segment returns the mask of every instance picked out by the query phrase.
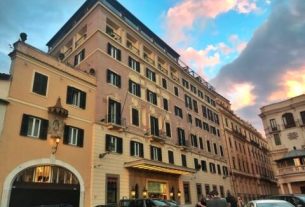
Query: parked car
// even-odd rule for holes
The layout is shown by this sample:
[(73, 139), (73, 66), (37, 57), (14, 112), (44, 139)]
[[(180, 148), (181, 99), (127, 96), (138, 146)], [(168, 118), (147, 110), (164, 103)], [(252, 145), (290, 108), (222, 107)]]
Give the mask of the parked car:
[(305, 207), (305, 194), (288, 194), (286, 195), (277, 195), (267, 196), (268, 200), (269, 199), (284, 200), (289, 202), (295, 206), (296, 207)]
[(161, 200), (170, 206), (171, 207), (179, 207), (178, 203), (176, 201), (172, 200)]
[(171, 206), (164, 201), (165, 200), (157, 199), (134, 199), (136, 200), (131, 200), (129, 204), (129, 207), (169, 207)]
[(131, 201), (130, 199), (121, 199), (119, 202), (119, 207), (129, 207), (129, 205)]
[(292, 204), (286, 201), (282, 200), (263, 199), (261, 200), (255, 200), (251, 201), (246, 204), (246, 207), (295, 207)]

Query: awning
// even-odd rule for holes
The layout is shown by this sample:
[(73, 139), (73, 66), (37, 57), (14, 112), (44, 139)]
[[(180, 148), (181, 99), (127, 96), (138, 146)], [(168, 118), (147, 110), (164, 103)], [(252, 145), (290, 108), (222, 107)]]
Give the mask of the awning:
[(142, 160), (138, 160), (125, 163), (124, 166), (127, 168), (131, 168), (143, 170), (153, 171), (165, 173), (170, 174), (182, 175), (191, 174), (195, 173), (196, 171), (195, 169), (179, 166), (174, 165), (146, 159), (140, 159)]
[(301, 149), (303, 150), (292, 150), (290, 151), (284, 156), (280, 159), (279, 159), (275, 161), (280, 161), (296, 158), (301, 157), (305, 157), (305, 149)]

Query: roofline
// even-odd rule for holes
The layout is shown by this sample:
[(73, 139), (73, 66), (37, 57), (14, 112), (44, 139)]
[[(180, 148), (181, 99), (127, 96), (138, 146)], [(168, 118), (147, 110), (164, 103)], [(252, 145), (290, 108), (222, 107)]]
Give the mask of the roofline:
[(146, 26), (136, 17), (116, 0), (86, 0), (85, 2), (72, 16), (61, 28), (49, 41), (46, 45), (50, 47), (62, 36), (72, 29), (75, 24), (75, 22), (78, 22), (86, 13), (89, 10), (98, 2), (102, 3), (103, 5), (108, 6), (105, 4), (109, 4), (116, 9), (121, 13), (122, 17), (126, 17), (132, 22), (139, 27), (139, 29), (148, 35), (162, 47), (163, 47), (175, 58), (179, 59), (180, 55), (166, 43)]

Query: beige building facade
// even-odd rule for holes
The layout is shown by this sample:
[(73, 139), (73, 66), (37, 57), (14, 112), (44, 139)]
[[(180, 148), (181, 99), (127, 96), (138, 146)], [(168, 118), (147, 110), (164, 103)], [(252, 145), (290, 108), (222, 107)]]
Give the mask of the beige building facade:
[(95, 73), (97, 80), (97, 90), (95, 120), (93, 128), (93, 137), (92, 206), (117, 203), (122, 198), (158, 197), (168, 199), (173, 199), (185, 206), (194, 206), (201, 196), (205, 195), (213, 189), (217, 189), (223, 196), (231, 188), (226, 159), (224, 154), (223, 137), (220, 129), (218, 111), (214, 100), (217, 94), (210, 85), (179, 61), (179, 55), (120, 4), (116, 1), (87, 1), (49, 42), (50, 54), (56, 57), (64, 53), (63, 62), (73, 65), (80, 70)]
[(279, 191), (282, 194), (301, 193), (305, 193), (305, 148), (304, 150), (305, 142), (305, 133), (304, 129), (305, 123), (305, 94), (291, 98), (287, 100), (262, 107), (260, 116), (262, 120), (269, 145), (271, 148), (270, 154), (272, 159), (272, 163), (278, 183)]
[(75, 206), (91, 206), (91, 191), (92, 127), (94, 119), (96, 88), (96, 78), (81, 71), (77, 71), (45, 53), (23, 42), (19, 41), (14, 44), (14, 50), (10, 55), (12, 62), (7, 88), (1, 87), (1, 94), (6, 93), (6, 111), (3, 124), (3, 129), (0, 138), (1, 165), (0, 176), (0, 189), (1, 207), (16, 206), (37, 206), (45, 204), (52, 204), (69, 203)]
[(226, 147), (228, 155), (232, 184), (232, 191), (235, 196), (240, 196), (244, 201), (248, 201), (272, 194), (277, 194), (277, 187), (269, 156), (268, 157), (269, 147), (267, 141), (251, 124), (243, 120), (232, 111), (229, 103), (219, 98), (218, 103), (221, 116), (221, 122), (224, 132), (224, 137), (226, 141)]

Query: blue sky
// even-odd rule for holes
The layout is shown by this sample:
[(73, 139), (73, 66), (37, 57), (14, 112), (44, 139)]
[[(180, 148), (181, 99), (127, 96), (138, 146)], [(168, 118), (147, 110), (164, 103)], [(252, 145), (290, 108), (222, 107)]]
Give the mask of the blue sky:
[[(301, 94), (305, 92), (305, 76), (298, 74), (305, 74), (305, 0), (154, 0), (119, 0), (122, 4), (152, 30), (163, 39), (181, 55), (181, 59), (197, 72), (214, 85), (219, 93), (230, 99), (233, 109), (242, 117), (251, 122), (262, 131), (261, 122), (257, 115), (261, 106)], [(45, 45), (48, 41), (82, 4), (85, 0), (13, 0), (0, 0), (0, 72), (9, 73), (10, 60), (7, 54), (11, 51), (9, 45), (17, 41), (21, 32), (26, 32), (28, 36), (28, 43), (45, 51), (47, 50)]]

